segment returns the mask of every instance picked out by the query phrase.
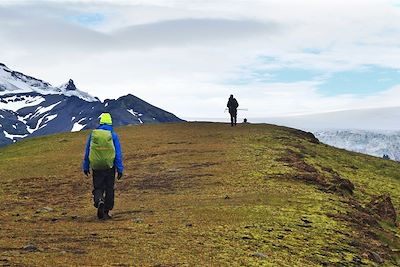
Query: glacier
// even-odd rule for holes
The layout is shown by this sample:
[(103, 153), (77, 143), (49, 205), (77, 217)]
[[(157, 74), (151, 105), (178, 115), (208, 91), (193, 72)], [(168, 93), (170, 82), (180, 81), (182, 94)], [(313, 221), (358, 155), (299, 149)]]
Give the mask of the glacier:
[(383, 157), (383, 155), (388, 155), (390, 159), (400, 161), (400, 131), (382, 131), (360, 130), (325, 130), (321, 131), (313, 131), (313, 134), (322, 142), (329, 145), (351, 151), (370, 155), (378, 157)]

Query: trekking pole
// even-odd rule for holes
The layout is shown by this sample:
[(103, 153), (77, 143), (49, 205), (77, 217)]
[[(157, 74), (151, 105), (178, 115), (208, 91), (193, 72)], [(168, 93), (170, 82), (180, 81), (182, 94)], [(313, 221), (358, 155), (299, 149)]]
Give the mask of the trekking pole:
[[(244, 111), (248, 111), (248, 109), (247, 108), (243, 108), (241, 109), (236, 109), (239, 110)], [(225, 108), (224, 112), (225, 114), (227, 110), (228, 112), (228, 108)]]

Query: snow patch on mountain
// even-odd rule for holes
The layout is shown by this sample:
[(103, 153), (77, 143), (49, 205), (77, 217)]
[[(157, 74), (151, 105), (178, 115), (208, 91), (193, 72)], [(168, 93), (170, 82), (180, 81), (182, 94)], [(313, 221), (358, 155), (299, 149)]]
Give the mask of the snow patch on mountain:
[(3, 132), (6, 138), (10, 139), (14, 142), (18, 141), (14, 138), (20, 138), (20, 139), (25, 137), (29, 134), (22, 135), (10, 134), (6, 131), (4, 129)]
[(22, 123), (27, 124), (27, 123), (29, 119), (33, 113), (30, 113), (24, 116), (21, 116), (17, 115), (17, 119), (22, 122)]
[(0, 109), (2, 109), (11, 110), (15, 112), (22, 108), (26, 107), (39, 105), (41, 103), (45, 101), (45, 98), (41, 96), (32, 96), (24, 95), (20, 96), (14, 95), (12, 96), (4, 97), (0, 97)]
[(33, 118), (50, 111), (56, 106), (62, 102), (60, 101), (56, 103), (48, 106), (46, 107), (44, 107), (40, 106), (36, 108), (35, 113), (32, 117)]
[(29, 127), (27, 127), (27, 131), (31, 134), (38, 130), (39, 129), (40, 129), (42, 122), (44, 119), (44, 117), (43, 117), (41, 118), (40, 118), (36, 124), (37, 125), (33, 128)]
[(36, 124), (37, 125), (33, 128), (28, 127), (27, 130), (30, 134), (34, 133), (34, 132), (47, 126), (48, 123), (53, 120), (59, 115), (55, 114), (53, 115), (46, 115), (40, 118)]
[(57, 114), (53, 114), (55, 115), (50, 115), (46, 116), (46, 121), (45, 122), (47, 123), (54, 119), (59, 115)]
[(86, 120), (86, 118), (83, 118), (81, 119), (77, 122), (73, 124), (73, 126), (71, 130), (71, 132), (75, 132), (79, 131), (85, 127), (87, 125), (85, 124), (81, 124), (81, 122)]
[(72, 127), (71, 132), (76, 132), (82, 130), (86, 125), (87, 124), (82, 125), (78, 123), (74, 123), (73, 128)]
[(127, 111), (133, 115), (133, 116), (138, 117), (142, 116), (143, 114), (133, 111), (133, 109), (127, 109)]

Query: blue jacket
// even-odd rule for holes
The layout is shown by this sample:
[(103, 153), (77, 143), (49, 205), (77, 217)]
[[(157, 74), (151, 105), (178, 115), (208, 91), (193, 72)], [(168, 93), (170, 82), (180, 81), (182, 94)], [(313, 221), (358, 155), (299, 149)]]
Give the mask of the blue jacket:
[[(124, 169), (122, 162), (122, 153), (120, 143), (117, 134), (113, 131), (113, 127), (109, 125), (103, 124), (102, 124), (96, 129), (106, 130), (111, 131), (114, 145), (116, 154), (114, 162), (114, 165), (119, 173), (123, 173), (123, 169)], [(86, 149), (83, 164), (83, 171), (89, 171), (90, 165), (89, 159), (90, 147), (91, 140), (92, 134), (90, 134), (86, 145)]]

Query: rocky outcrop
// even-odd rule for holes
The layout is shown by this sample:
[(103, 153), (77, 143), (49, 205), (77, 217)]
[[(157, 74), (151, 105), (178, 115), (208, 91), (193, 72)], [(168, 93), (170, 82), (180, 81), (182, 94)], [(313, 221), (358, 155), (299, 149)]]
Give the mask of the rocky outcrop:
[(387, 221), (395, 225), (396, 225), (397, 221), (397, 214), (390, 197), (388, 194), (382, 194), (384, 195), (373, 196), (371, 200), (367, 205), (366, 207), (378, 220), (382, 220)]

